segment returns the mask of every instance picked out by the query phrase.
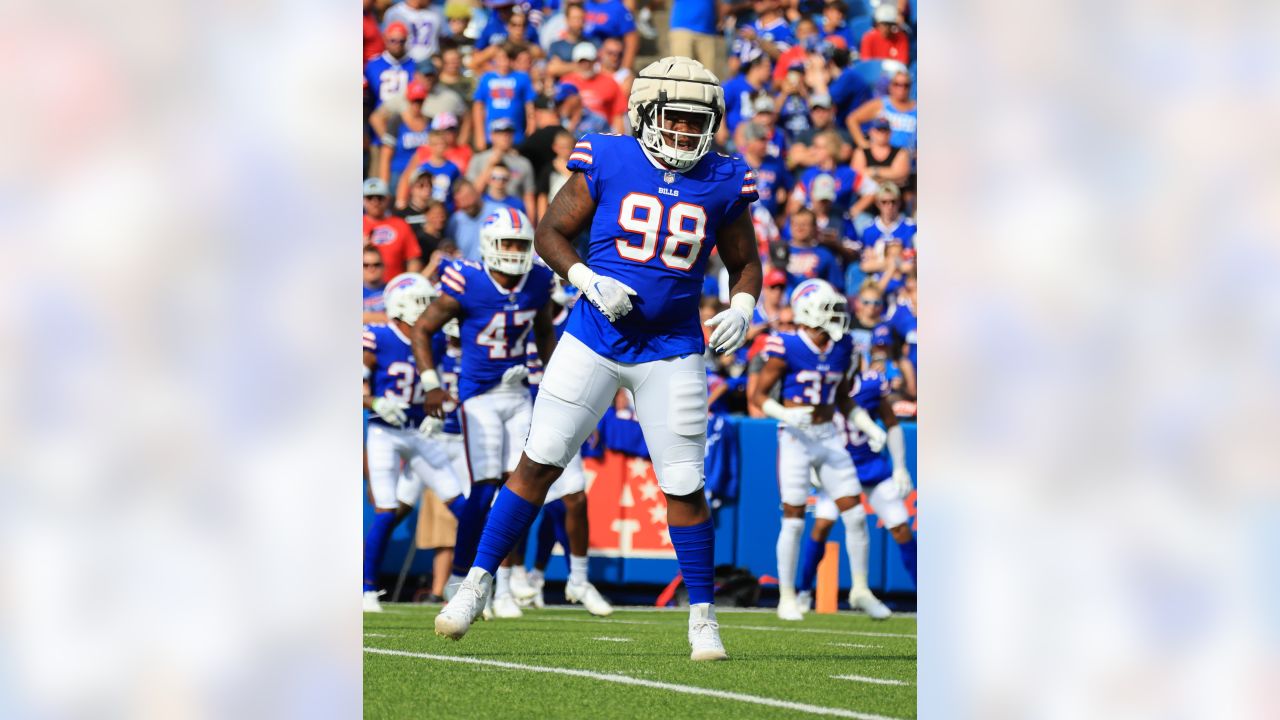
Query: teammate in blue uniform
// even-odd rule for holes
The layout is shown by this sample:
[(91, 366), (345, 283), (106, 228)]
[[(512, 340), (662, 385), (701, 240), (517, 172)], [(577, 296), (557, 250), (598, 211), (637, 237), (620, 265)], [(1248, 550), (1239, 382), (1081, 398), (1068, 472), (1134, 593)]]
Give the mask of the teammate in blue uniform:
[[(884, 374), (885, 358), (882, 349), (873, 353), (872, 366), (861, 373), (853, 391), (854, 403), (867, 414), (859, 414), (852, 425), (846, 428), (848, 440), (847, 448), (873, 509), (897, 544), (904, 566), (915, 583), (916, 579), (916, 542), (910, 527), (910, 517), (903, 501), (912, 491), (912, 480), (906, 466), (905, 437), (888, 400), (889, 386)], [(835, 507), (828, 497), (820, 494), (815, 512), (816, 520), (803, 550), (801, 568), (797, 582), (798, 600), (804, 610), (808, 608), (817, 567), (825, 550), (826, 541), (835, 518)], [(846, 534), (846, 547), (855, 545), (860, 562), (851, 566), (853, 583), (849, 599), (850, 605), (863, 610), (876, 619), (887, 618), (891, 613), (868, 591), (866, 577), (869, 540), (864, 525), (863, 532), (853, 535)], [(871, 412), (881, 419), (888, 431), (883, 430), (871, 420)], [(885, 459), (882, 449), (887, 443), (890, 459)], [(852, 557), (855, 549), (849, 548)]]
[[(445, 448), (417, 431), (426, 416), (421, 406), (423, 394), (413, 357), (409, 336), (412, 326), (436, 295), (429, 282), (419, 273), (404, 273), (393, 278), (383, 293), (389, 320), (387, 324), (365, 324), (363, 334), (363, 360), (369, 392), (365, 395), (364, 406), (372, 411), (366, 444), (370, 494), (375, 508), (374, 518), (366, 533), (364, 551), (364, 611), (381, 611), (378, 599), (377, 574), (390, 535), (396, 524), (409, 513), (421, 495), (424, 482), (457, 516), (463, 507), (462, 486), (450, 463)], [(401, 463), (408, 467), (408, 473), (401, 473)]]
[(902, 289), (884, 324), (886, 330), (884, 344), (892, 346), (891, 357), (896, 357), (902, 374), (906, 392), (912, 398), (917, 397), (917, 376), (918, 370), (917, 347), (917, 279), (915, 267), (905, 273)]
[[(842, 415), (852, 410), (849, 392), (856, 360), (851, 339), (847, 335), (847, 300), (827, 282), (815, 278), (799, 284), (790, 297), (798, 329), (794, 332), (770, 334), (764, 349), (766, 361), (753, 388), (753, 403), (779, 422), (778, 481), (783, 506), (781, 527), (776, 546), (780, 597), (776, 613), (783, 620), (800, 620), (804, 617), (797, 603), (794, 582), (811, 472), (816, 470), (821, 486), (833, 497), (850, 532), (859, 520), (861, 488), (850, 457), (844, 450), (845, 438), (834, 418), (838, 407)], [(781, 402), (769, 396), (776, 383), (782, 382)]]
[[(554, 356), (549, 356), (524, 453), (509, 481), (496, 500), (466, 583), (435, 619), (436, 633), (460, 640), (479, 613), (494, 571), (532, 522), (547, 491), (601, 417), (619, 387), (631, 390), (660, 486), (666, 496), (669, 534), (690, 598), (689, 640), (692, 660), (726, 660), (713, 609), (714, 530), (702, 488), (707, 405), (703, 331), (698, 319), (701, 282), (713, 245), (728, 270), (732, 296), (729, 308), (705, 322), (713, 328), (709, 344), (720, 353), (733, 353), (743, 344), (762, 281), (749, 206), (757, 197), (754, 174), (741, 159), (708, 152), (725, 110), (720, 80), (700, 64), (684, 57), (667, 57), (642, 69), (632, 84), (628, 113), (636, 137), (586, 134), (575, 147), (567, 167), (574, 173), (550, 205), (535, 234), (539, 255), (588, 299), (575, 305)], [(589, 230), (587, 263), (582, 262), (571, 240)]]

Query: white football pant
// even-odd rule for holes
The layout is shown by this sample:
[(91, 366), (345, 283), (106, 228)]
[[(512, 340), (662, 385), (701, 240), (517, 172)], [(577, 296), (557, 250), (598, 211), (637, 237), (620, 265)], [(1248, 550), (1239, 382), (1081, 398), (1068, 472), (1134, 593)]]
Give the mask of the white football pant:
[(463, 401), (460, 415), (471, 481), (500, 480), (504, 473), (514, 470), (529, 431), (532, 405), (528, 388), (500, 385), (482, 394)]
[(852, 460), (845, 448), (846, 437), (834, 423), (829, 422), (804, 428), (783, 425), (779, 427), (778, 452), (778, 482), (782, 502), (787, 505), (804, 506), (809, 493), (811, 470), (816, 470), (820, 485), (833, 498), (857, 496), (861, 490)]
[[(381, 509), (395, 509), (399, 502), (412, 506), (416, 505), (424, 486), (431, 488), (439, 498), (446, 501), (462, 493), (463, 487), (451, 464), (445, 447), (439, 442), (426, 438), (413, 428), (396, 428), (371, 422), (366, 443), (368, 458), (370, 485), (375, 507)], [(407, 472), (401, 473), (401, 461), (406, 467)]]

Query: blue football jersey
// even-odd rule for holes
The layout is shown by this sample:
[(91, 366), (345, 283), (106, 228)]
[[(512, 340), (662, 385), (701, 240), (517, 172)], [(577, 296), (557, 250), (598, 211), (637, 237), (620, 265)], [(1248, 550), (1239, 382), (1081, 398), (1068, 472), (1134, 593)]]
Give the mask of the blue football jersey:
[[(846, 428), (848, 437), (847, 449), (854, 462), (860, 483), (866, 488), (892, 476), (892, 463), (883, 450), (879, 454), (870, 450), (866, 435), (849, 423)], [(889, 386), (886, 376), (874, 370), (865, 370), (859, 377), (852, 391), (852, 395), (856, 404), (866, 410), (874, 418), (878, 417), (881, 403), (886, 402), (889, 394)]]
[[(890, 332), (896, 341), (907, 345), (907, 356), (918, 373), (917, 344), (917, 316), (909, 302), (903, 301), (898, 303), (893, 307), (885, 324), (887, 328), (886, 335)], [(888, 344), (887, 338), (884, 344)]]
[(587, 264), (593, 271), (616, 279), (636, 290), (630, 313), (611, 324), (591, 302), (577, 302), (570, 316), (566, 330), (602, 356), (621, 362), (638, 363), (704, 352), (704, 340), (698, 309), (707, 262), (719, 230), (737, 218), (758, 197), (754, 173), (741, 158), (710, 152), (684, 174), (666, 169), (650, 158), (635, 137), (591, 133), (578, 142), (569, 160), (568, 169), (583, 173), (597, 208), (589, 233)]
[[(408, 403), (406, 427), (417, 427), (425, 417), (423, 402), (425, 394), (422, 390), (413, 353), (410, 339), (393, 326), (385, 324), (366, 324), (363, 328), (363, 349), (376, 355), (377, 360), (370, 377), (371, 394), (375, 397), (392, 397)], [(370, 422), (387, 425), (377, 414), (371, 414)]]
[(786, 400), (812, 405), (824, 405), (835, 402), (837, 387), (850, 369), (853, 358), (853, 340), (847, 335), (838, 341), (830, 342), (826, 348), (818, 348), (804, 331), (771, 333), (765, 345), (766, 360), (776, 357), (781, 359), (787, 364), (782, 380), (781, 397)]
[[(436, 360), (436, 365), (442, 386), (451, 397), (456, 399), (458, 395), (458, 386), (460, 371), (461, 349), (447, 346), (442, 355), (432, 355)], [(461, 427), (457, 405), (446, 401), (445, 407), (447, 411), (443, 425), (443, 432), (449, 434), (461, 434)]]
[(441, 291), (455, 299), (461, 304), (460, 331), (463, 343), (458, 398), (463, 401), (487, 391), (499, 383), (504, 372), (512, 366), (525, 363), (527, 342), (530, 337), (536, 315), (549, 301), (553, 286), (554, 273), (545, 265), (537, 262), (512, 290), (502, 289), (481, 264), (466, 260), (453, 260), (442, 271)]

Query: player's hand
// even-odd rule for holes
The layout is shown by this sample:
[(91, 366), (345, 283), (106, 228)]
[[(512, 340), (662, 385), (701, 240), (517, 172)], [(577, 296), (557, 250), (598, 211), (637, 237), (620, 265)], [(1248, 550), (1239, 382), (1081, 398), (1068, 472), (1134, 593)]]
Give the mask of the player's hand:
[(633, 288), (613, 278), (595, 273), (582, 263), (576, 263), (568, 272), (568, 281), (578, 287), (592, 304), (612, 323), (629, 313), (632, 308), (630, 297), (637, 294)]
[(867, 427), (859, 428), (867, 437), (869, 449), (874, 453), (879, 453), (884, 447), (887, 439), (887, 435), (885, 431), (877, 425), (873, 424)]
[(798, 406), (794, 407), (785, 407), (781, 412), (782, 417), (778, 418), (787, 425), (798, 428), (809, 428), (812, 424), (812, 415), (814, 408), (811, 406)]
[(909, 495), (913, 488), (913, 483), (909, 472), (904, 467), (900, 467), (893, 470), (892, 479), (895, 484), (899, 497), (904, 499)]
[(446, 392), (442, 387), (438, 387), (426, 392), (424, 402), (424, 410), (429, 417), (439, 418), (443, 418), (445, 414), (443, 406), (448, 397)]
[(432, 438), (443, 430), (443, 420), (432, 416), (427, 416), (419, 426), (419, 433), (426, 438)]
[(709, 342), (716, 352), (724, 354), (732, 353), (742, 347), (745, 342), (756, 300), (749, 294), (741, 293), (734, 296), (729, 307), (704, 323), (708, 327), (715, 328), (709, 337)]
[(515, 387), (523, 386), (522, 385), (528, 376), (528, 370), (527, 366), (523, 364), (514, 365), (506, 370), (503, 375), (501, 380), (501, 384)]
[(371, 405), (372, 411), (389, 424), (396, 426), (402, 426), (407, 419), (406, 411), (408, 404), (398, 399), (383, 396), (374, 399)]

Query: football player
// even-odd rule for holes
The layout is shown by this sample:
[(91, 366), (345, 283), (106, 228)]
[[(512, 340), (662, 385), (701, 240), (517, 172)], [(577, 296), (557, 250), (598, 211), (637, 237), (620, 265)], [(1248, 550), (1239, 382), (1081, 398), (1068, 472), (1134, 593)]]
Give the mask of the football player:
[[(419, 433), (418, 428), (425, 416), (422, 406), (423, 391), (413, 358), (410, 337), (413, 325), (437, 295), (428, 280), (418, 273), (404, 273), (393, 278), (384, 291), (384, 299), (389, 320), (388, 324), (366, 324), (363, 330), (363, 361), (369, 390), (364, 399), (364, 406), (372, 411), (366, 443), (369, 486), (375, 509), (374, 519), (366, 533), (364, 549), (364, 611), (380, 612), (377, 572), (385, 552), (387, 541), (396, 524), (408, 514), (419, 498), (425, 482), (457, 517), (464, 504), (461, 482), (454, 471), (444, 447)], [(400, 466), (403, 461), (410, 472), (402, 474)]]
[[(758, 198), (753, 171), (740, 159), (708, 151), (725, 111), (720, 80), (699, 63), (684, 57), (666, 57), (643, 68), (633, 82), (627, 109), (635, 136), (587, 134), (576, 144), (567, 166), (573, 174), (553, 200), (536, 231), (537, 253), (589, 301), (575, 304), (554, 355), (549, 356), (534, 411), (532, 427), (517, 468), (495, 502), (466, 583), (435, 619), (436, 633), (460, 640), (478, 614), (497, 565), (531, 524), (547, 492), (622, 387), (632, 391), (660, 486), (666, 497), (669, 535), (690, 597), (689, 638), (692, 660), (726, 660), (713, 607), (714, 530), (702, 488), (707, 415), (707, 391), (698, 303), (708, 258), (714, 246), (730, 273), (731, 306), (708, 321), (711, 346), (719, 353), (732, 353), (742, 346), (759, 293), (762, 275), (748, 206)], [(571, 241), (589, 230), (587, 262), (582, 261)]]
[[(542, 355), (549, 357), (555, 343), (552, 322), (556, 306), (550, 301), (554, 275), (548, 267), (533, 260), (533, 226), (523, 212), (504, 207), (485, 218), (480, 230), (480, 248), (483, 264), (462, 260), (452, 261), (441, 270), (441, 297), (431, 304), (414, 327), (414, 348), (426, 393), (424, 407), (428, 415), (443, 417), (447, 394), (441, 382), (430, 338), (450, 320), (458, 318), (462, 340), (458, 389), (463, 434), (472, 487), (459, 523), (454, 560), (454, 573), (446, 587), (446, 598), (453, 596), (475, 557), (476, 547), (497, 488), (515, 466), (522, 443), (529, 432), (532, 403), (527, 385), (526, 344), (531, 330)], [(518, 617), (521, 613), (509, 589), (510, 565), (500, 575), (493, 599), (493, 613), (499, 617)]]
[[(804, 619), (795, 594), (796, 566), (811, 472), (816, 469), (821, 486), (832, 496), (848, 531), (853, 534), (859, 521), (861, 487), (851, 458), (845, 450), (845, 435), (835, 421), (837, 406), (842, 414), (853, 411), (850, 390), (856, 361), (852, 339), (846, 334), (848, 318), (846, 297), (824, 280), (812, 279), (800, 283), (792, 293), (791, 302), (798, 328), (793, 332), (771, 334), (765, 345), (766, 360), (754, 388), (754, 402), (764, 413), (780, 421), (777, 464), (783, 516), (776, 547), (780, 597), (776, 613), (781, 619), (794, 621)], [(769, 396), (774, 384), (782, 382), (781, 403)]]

